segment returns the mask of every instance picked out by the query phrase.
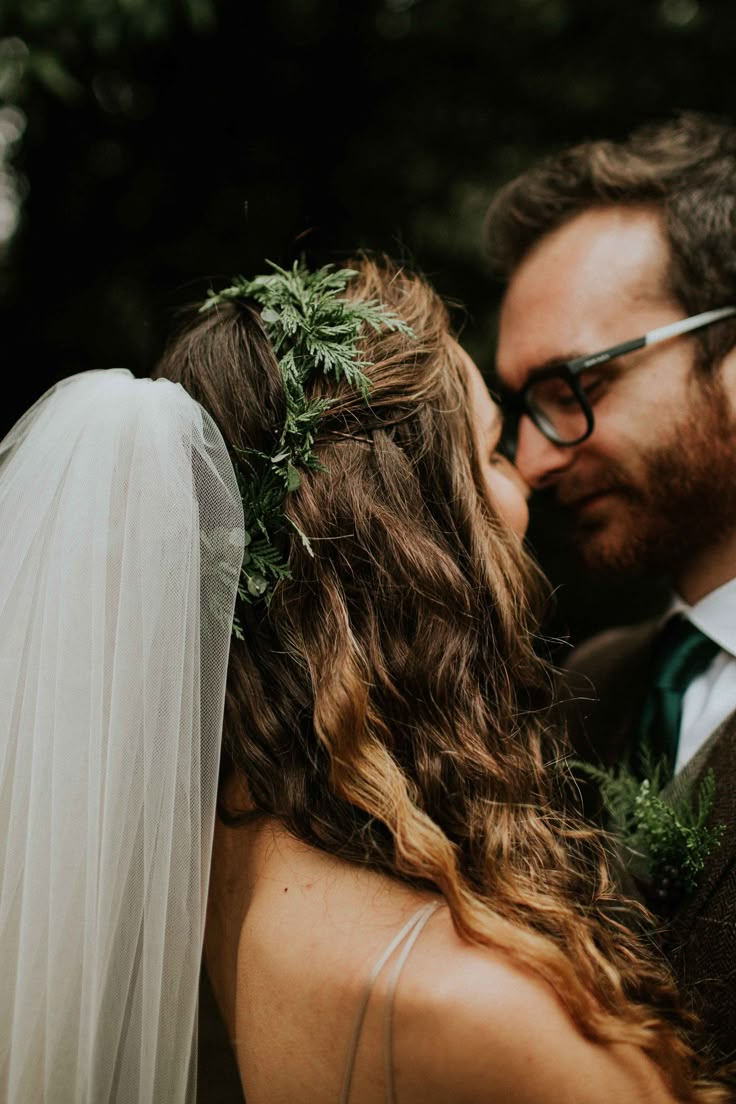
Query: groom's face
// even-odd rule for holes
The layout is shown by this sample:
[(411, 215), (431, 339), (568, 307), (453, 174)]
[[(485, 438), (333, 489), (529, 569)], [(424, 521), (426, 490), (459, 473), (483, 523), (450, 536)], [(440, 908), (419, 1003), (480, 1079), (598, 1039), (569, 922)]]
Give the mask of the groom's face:
[[(733, 448), (734, 410), (728, 394), (736, 394), (736, 357), (731, 356), (730, 387), (725, 386), (722, 372), (706, 378), (694, 371), (696, 345), (692, 337), (683, 336), (631, 353), (596, 370), (587, 383), (595, 418), (594, 434), (577, 446), (563, 447), (549, 442), (526, 416), (521, 419), (516, 460), (522, 476), (535, 488), (551, 488), (569, 517), (578, 550), (589, 568), (621, 572), (651, 570), (679, 573), (708, 544), (718, 540), (734, 524), (736, 491), (723, 496), (724, 481), (736, 488), (736, 461)], [(505, 386), (519, 389), (533, 370), (548, 363), (597, 352), (686, 316), (667, 288), (668, 247), (657, 214), (649, 208), (596, 208), (577, 216), (541, 240), (520, 264), (510, 282), (501, 313), (497, 367)]]

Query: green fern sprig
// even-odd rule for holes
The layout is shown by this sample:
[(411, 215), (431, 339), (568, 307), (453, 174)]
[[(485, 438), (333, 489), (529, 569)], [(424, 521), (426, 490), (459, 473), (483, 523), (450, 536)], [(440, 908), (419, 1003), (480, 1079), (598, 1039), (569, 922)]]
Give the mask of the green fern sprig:
[[(245, 511), (246, 547), (238, 592), (241, 603), (263, 598), (268, 602), (277, 583), (288, 576), (288, 540), (295, 530), (308, 554), (313, 554), (308, 537), (285, 515), (285, 498), (301, 485), (301, 470), (324, 471), (313, 450), (320, 422), (331, 405), (329, 398), (309, 399), (304, 389), (318, 372), (346, 381), (368, 402), (372, 383), (363, 370), (371, 365), (359, 356), (359, 339), (365, 326), (413, 335), (412, 329), (380, 301), (345, 298), (344, 291), (357, 272), (328, 265), (311, 272), (302, 261), (285, 270), (269, 261), (272, 271), (249, 280), (241, 276), (221, 292), (210, 292), (199, 310), (206, 311), (228, 302), (247, 299), (261, 305), (261, 317), (276, 355), (286, 394), (286, 421), (271, 455), (251, 450), (237, 453), (234, 464)], [(236, 615), (233, 633), (242, 639), (242, 624)]]
[(681, 783), (677, 792), (670, 796), (663, 793), (666, 777), (665, 762), (655, 762), (646, 750), (642, 755), (645, 779), (638, 779), (624, 764), (609, 770), (576, 760), (571, 764), (597, 782), (611, 829), (620, 840), (633, 872), (652, 883), (666, 872), (676, 872), (688, 893), (694, 891), (708, 858), (719, 845), (726, 827), (722, 823), (710, 827), (707, 822), (713, 809), (716, 783), (713, 771), (708, 771), (694, 794), (694, 783)]

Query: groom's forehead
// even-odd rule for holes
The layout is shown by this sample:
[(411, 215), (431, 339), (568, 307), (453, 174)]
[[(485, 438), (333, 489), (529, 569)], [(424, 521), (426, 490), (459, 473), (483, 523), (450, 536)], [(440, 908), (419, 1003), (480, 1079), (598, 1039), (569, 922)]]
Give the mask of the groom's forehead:
[(514, 271), (503, 300), (500, 316), (497, 367), (499, 374), (510, 386), (521, 386), (529, 372), (550, 362), (573, 358), (635, 336), (637, 326), (645, 328), (656, 315), (656, 307), (669, 300), (666, 277), (669, 251), (656, 215), (649, 211), (612, 210), (581, 214), (540, 241)]

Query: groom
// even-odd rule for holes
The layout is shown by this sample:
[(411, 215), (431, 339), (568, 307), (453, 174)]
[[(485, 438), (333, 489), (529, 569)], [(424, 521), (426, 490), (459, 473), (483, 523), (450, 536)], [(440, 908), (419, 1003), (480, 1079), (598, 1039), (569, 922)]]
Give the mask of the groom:
[(533, 488), (547, 488), (566, 515), (583, 566), (592, 572), (625, 576), (663, 574), (673, 580), (673, 605), (662, 619), (603, 633), (577, 650), (570, 667), (592, 680), (597, 701), (587, 704), (587, 738), (601, 761), (640, 763), (637, 752), (645, 739), (668, 758), (675, 774), (684, 770), (697, 781), (712, 767), (717, 785), (711, 822), (727, 826), (695, 889), (671, 907), (665, 948), (685, 990), (704, 1018), (718, 1055), (736, 1057), (736, 128), (690, 114), (669, 123), (641, 128), (623, 142), (592, 142), (564, 151), (506, 185), (492, 202), (486, 222), (492, 262), (507, 284), (500, 319), (497, 368), (516, 445), (516, 464)]

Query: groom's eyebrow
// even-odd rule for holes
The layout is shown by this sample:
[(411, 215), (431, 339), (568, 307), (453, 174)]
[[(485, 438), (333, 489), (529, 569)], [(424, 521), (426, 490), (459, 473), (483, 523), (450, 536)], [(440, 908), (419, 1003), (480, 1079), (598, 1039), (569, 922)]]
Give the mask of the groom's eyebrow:
[(578, 350), (573, 350), (563, 355), (558, 354), (534, 365), (526, 374), (521, 385), (517, 388), (506, 386), (496, 367), (493, 377), (493, 390), (499, 397), (517, 395), (522, 388), (531, 383), (550, 370), (564, 367), (569, 361), (588, 354)]
[(556, 355), (537, 365), (530, 369), (525, 378), (525, 383), (533, 382), (542, 375), (550, 370), (564, 367), (568, 362), (586, 354), (579, 351), (571, 351), (564, 355)]

